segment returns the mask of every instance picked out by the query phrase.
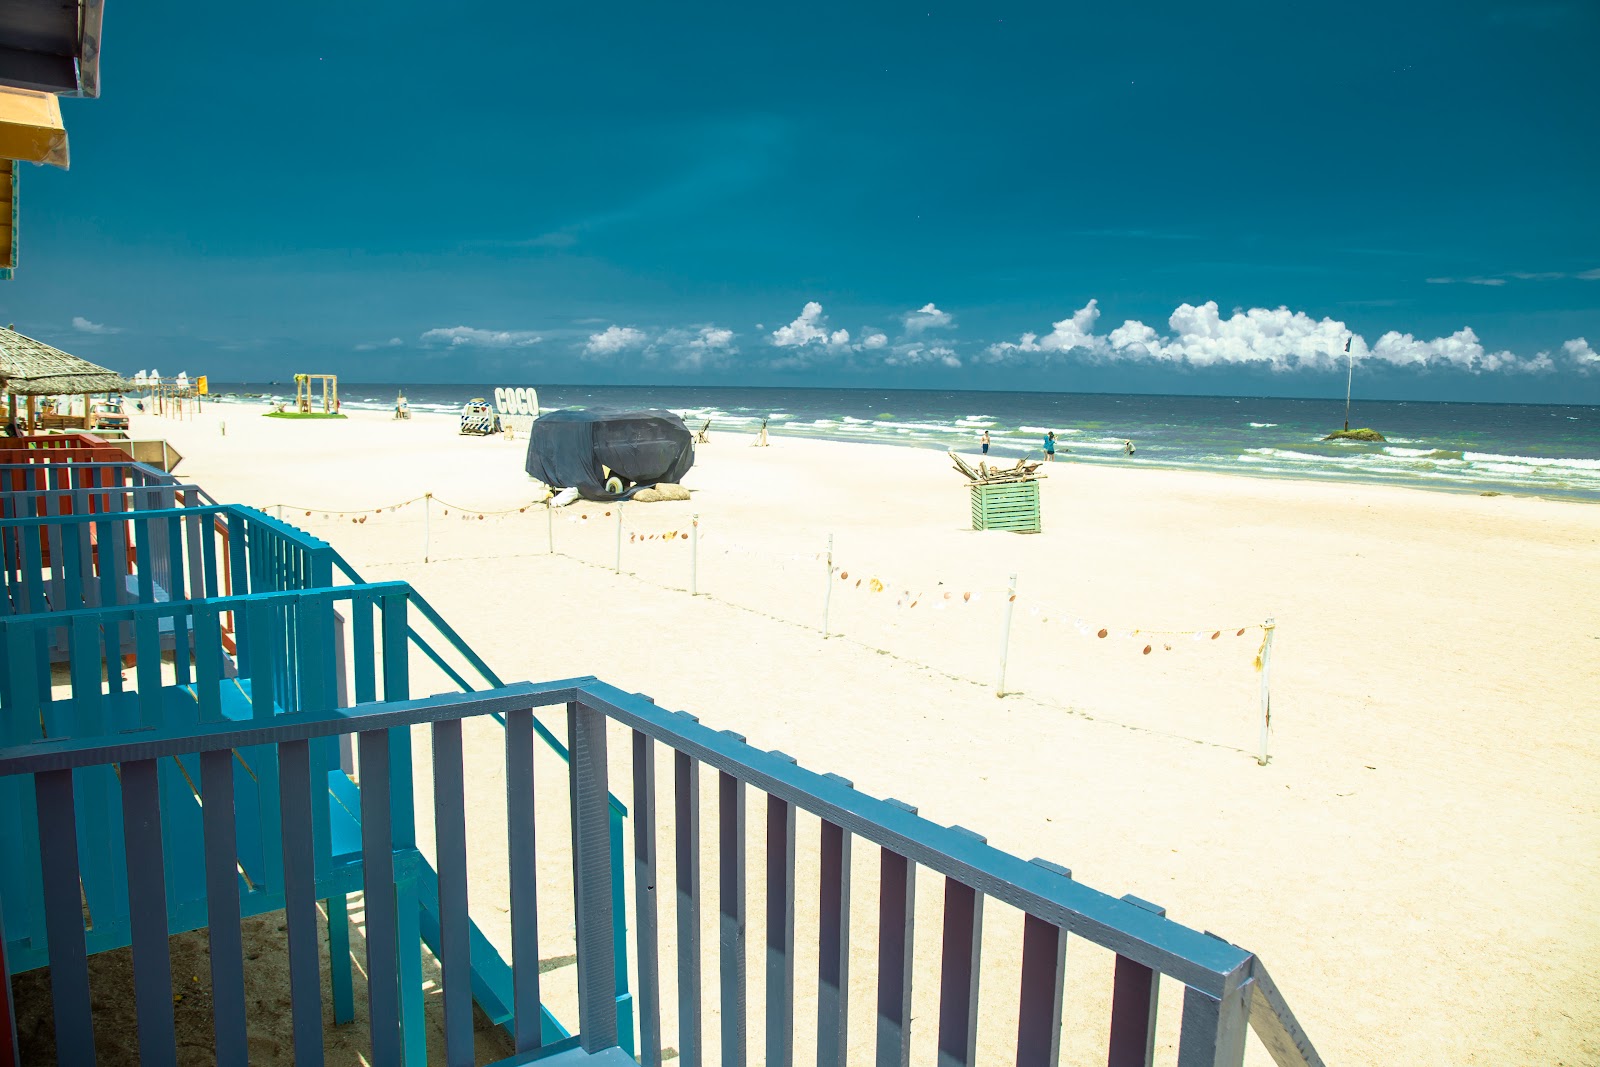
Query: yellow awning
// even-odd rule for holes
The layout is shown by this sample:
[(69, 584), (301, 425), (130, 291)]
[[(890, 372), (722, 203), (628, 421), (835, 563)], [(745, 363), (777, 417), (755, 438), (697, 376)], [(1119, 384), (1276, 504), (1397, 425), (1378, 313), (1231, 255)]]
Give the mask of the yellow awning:
[(69, 163), (67, 134), (62, 120), (58, 98), (53, 94), (0, 86), (0, 158), (50, 164), (66, 169)]

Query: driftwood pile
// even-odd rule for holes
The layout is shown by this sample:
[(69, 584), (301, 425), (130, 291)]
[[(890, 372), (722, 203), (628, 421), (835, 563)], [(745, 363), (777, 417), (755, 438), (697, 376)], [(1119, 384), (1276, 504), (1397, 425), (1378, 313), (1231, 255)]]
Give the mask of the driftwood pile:
[(952, 451), (947, 453), (953, 462), (955, 469), (973, 484), (996, 484), (1028, 481), (1045, 476), (1036, 473), (1043, 462), (1020, 459), (1011, 467), (989, 466), (985, 461), (980, 461), (975, 469), (958, 455)]

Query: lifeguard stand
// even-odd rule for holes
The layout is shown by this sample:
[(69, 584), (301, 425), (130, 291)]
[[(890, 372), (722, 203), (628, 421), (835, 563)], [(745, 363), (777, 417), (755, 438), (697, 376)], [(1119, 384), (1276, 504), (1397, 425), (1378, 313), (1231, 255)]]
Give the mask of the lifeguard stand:
[(296, 374), (297, 410), (301, 414), (311, 414), (315, 384), (320, 380), (322, 399), (322, 414), (330, 415), (337, 413), (339, 409), (337, 376), (330, 374)]

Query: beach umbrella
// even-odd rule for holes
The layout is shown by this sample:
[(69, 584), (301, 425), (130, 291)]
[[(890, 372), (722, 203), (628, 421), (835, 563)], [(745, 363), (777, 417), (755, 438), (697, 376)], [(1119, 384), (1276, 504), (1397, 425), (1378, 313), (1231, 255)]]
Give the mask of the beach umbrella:
[(188, 388), (189, 384), (189, 380), (186, 372), (180, 372), (175, 381), (175, 385), (180, 389)]

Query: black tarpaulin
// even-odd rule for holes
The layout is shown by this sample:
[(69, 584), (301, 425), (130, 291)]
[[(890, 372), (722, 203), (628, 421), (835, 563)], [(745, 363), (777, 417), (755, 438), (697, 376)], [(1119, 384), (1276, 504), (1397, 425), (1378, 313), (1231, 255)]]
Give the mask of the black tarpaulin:
[[(628, 497), (637, 489), (661, 482), (678, 483), (694, 464), (693, 437), (679, 416), (663, 410), (622, 411), (599, 409), (563, 409), (542, 415), (531, 424), (525, 465), (526, 473), (555, 489), (575, 487), (585, 499), (603, 501)], [(606, 491), (606, 470), (630, 484), (620, 494)]]

